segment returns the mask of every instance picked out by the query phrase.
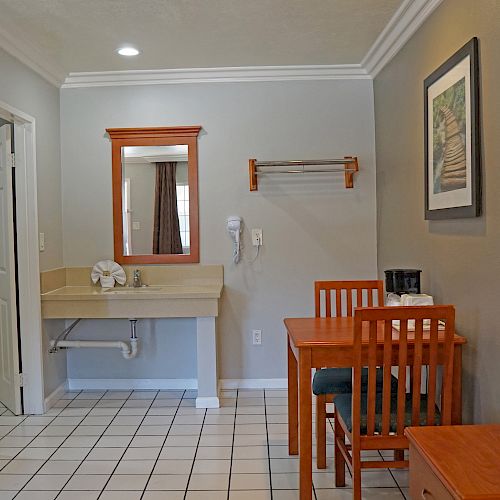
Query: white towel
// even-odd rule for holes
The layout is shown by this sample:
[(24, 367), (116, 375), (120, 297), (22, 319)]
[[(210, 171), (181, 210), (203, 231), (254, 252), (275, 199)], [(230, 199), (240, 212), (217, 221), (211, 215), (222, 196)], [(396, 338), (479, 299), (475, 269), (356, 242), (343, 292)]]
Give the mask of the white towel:
[[(415, 319), (408, 320), (407, 331), (410, 332), (416, 330), (415, 323)], [(429, 331), (431, 326), (431, 320), (427, 319), (423, 319), (423, 331)], [(400, 331), (400, 320), (392, 320), (392, 326), (395, 330)], [(445, 323), (439, 319), (438, 324), (438, 330), (445, 330)]]
[(110, 288), (114, 287), (115, 281), (122, 286), (126, 283), (126, 274), (122, 267), (117, 263), (111, 260), (103, 260), (95, 264), (91, 273), (91, 279), (95, 285), (99, 280), (101, 285), (104, 288)]

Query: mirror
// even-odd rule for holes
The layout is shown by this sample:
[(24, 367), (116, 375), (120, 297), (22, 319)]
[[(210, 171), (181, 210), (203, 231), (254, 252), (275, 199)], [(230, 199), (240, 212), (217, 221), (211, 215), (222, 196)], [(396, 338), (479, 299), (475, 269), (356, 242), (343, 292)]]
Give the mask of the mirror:
[(123, 255), (172, 254), (190, 254), (188, 156), (188, 146), (183, 144), (170, 146), (122, 146), (122, 207), (123, 229)]
[(119, 129), (107, 129), (112, 141), (113, 171), (113, 200), (115, 260), (120, 263), (162, 263), (199, 262), (197, 160), (197, 136), (201, 127), (175, 127), (171, 128)]

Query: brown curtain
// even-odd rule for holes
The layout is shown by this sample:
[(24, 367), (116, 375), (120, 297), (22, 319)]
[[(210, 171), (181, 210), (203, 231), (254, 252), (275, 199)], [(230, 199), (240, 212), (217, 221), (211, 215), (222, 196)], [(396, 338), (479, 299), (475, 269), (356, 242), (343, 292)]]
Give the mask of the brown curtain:
[(154, 220), (153, 249), (153, 254), (183, 254), (179, 224), (176, 187), (176, 162), (158, 162), (156, 165), (156, 176), (155, 197)]

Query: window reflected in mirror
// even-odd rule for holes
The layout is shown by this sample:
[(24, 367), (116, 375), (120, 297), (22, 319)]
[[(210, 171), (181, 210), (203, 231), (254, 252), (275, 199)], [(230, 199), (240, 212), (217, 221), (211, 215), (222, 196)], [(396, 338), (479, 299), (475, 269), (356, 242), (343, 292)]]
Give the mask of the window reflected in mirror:
[(123, 251), (125, 256), (156, 254), (190, 254), (188, 158), (188, 145), (182, 144), (167, 146), (128, 146), (122, 148), (122, 171)]

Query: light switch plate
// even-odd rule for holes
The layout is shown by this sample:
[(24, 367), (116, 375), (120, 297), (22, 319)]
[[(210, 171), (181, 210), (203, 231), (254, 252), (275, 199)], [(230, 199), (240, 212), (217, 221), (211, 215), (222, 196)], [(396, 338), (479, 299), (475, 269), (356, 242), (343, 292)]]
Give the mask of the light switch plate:
[(45, 251), (45, 233), (41, 232), (40, 234), (39, 232), (39, 251), (41, 252)]
[(254, 345), (261, 345), (262, 341), (262, 330), (252, 330), (253, 344)]

